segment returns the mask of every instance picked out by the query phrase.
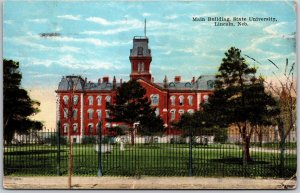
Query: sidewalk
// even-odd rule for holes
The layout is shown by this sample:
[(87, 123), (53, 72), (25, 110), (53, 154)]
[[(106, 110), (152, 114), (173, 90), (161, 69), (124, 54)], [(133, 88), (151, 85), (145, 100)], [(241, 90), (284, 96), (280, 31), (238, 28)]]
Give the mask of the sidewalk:
[[(189, 177), (145, 177), (143, 176), (139, 179), (132, 177), (72, 177), (72, 189), (296, 189), (296, 180), (276, 179), (265, 179), (259, 178), (255, 179), (249, 178), (239, 178), (235, 177), (219, 178)], [(9, 177), (3, 177), (3, 187), (6, 189), (68, 189), (67, 183), (69, 178), (65, 177)]]

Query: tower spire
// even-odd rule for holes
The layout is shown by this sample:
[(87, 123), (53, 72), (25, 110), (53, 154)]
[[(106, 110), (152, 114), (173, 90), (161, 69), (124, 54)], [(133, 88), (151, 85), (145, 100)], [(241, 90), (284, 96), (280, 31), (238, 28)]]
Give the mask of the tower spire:
[(144, 35), (146, 38), (146, 17), (145, 19), (144, 23), (145, 21), (144, 26)]

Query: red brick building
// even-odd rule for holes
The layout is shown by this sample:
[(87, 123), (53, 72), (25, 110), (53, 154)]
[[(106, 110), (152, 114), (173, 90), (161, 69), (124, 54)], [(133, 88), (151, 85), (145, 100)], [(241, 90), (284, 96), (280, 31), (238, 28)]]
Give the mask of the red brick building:
[[(191, 76), (191, 81), (182, 81), (180, 76), (175, 76), (173, 80), (169, 80), (166, 75), (162, 83), (155, 82), (150, 72), (151, 61), (152, 61), (151, 49), (149, 49), (149, 39), (145, 36), (135, 36), (133, 39), (133, 46), (130, 50), (130, 54), (129, 58), (131, 65), (131, 70), (130, 79), (136, 79), (147, 91), (146, 95), (149, 99), (153, 108), (156, 108), (156, 112), (164, 121), (167, 128), (167, 134), (174, 134), (174, 130), (170, 129), (170, 123), (179, 119), (184, 112), (192, 113), (200, 109), (200, 104), (206, 100), (213, 89), (214, 76), (206, 75), (196, 78)], [(115, 76), (111, 81), (109, 77), (98, 78), (98, 82), (90, 82), (80, 76), (67, 76), (62, 78), (56, 91), (57, 95), (57, 120), (61, 120), (61, 133), (66, 134), (70, 125), (72, 128), (72, 135), (79, 136), (79, 141), (82, 136), (92, 135), (96, 135), (97, 123), (101, 120), (103, 124), (103, 133), (105, 134), (108, 127), (112, 127), (117, 125), (117, 123), (107, 123), (105, 118), (109, 117), (109, 110), (106, 108), (108, 103), (114, 103), (116, 92), (116, 88), (122, 84), (122, 80), (117, 83)], [(73, 116), (70, 123), (68, 116)]]

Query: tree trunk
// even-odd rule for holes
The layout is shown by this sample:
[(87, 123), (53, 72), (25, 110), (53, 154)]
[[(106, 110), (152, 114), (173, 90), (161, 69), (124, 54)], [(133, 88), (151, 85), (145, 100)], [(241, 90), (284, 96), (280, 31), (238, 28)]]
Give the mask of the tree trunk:
[(260, 131), (258, 136), (259, 140), (259, 146), (262, 147), (263, 136), (263, 132), (261, 131)]
[(251, 137), (247, 136), (242, 140), (244, 140), (244, 144), (243, 155), (243, 164), (246, 165), (247, 165), (247, 163), (252, 161), (251, 157), (250, 156), (250, 138)]
[(283, 123), (281, 123), (283, 122), (279, 123), (280, 139), (280, 161), (279, 165), (280, 171), (280, 176), (283, 177), (284, 173), (284, 169), (285, 155), (284, 157), (285, 151), (285, 139), (286, 141), (285, 129)]

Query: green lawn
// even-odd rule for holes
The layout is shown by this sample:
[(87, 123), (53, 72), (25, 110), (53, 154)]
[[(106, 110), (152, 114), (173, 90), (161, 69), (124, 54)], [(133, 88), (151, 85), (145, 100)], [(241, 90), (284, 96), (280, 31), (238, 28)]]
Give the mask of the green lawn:
[[(125, 151), (120, 151), (119, 145), (113, 145), (113, 151), (110, 153), (102, 153), (102, 159), (103, 175), (124, 175), (128, 176), (139, 175), (170, 176), (188, 176), (189, 162), (189, 149), (187, 144), (160, 144), (150, 145), (138, 144), (133, 147), (129, 145), (125, 145)], [(192, 156), (193, 158), (193, 175), (198, 176), (246, 176), (253, 177), (257, 176), (268, 177), (279, 177), (279, 153), (275, 151), (273, 152), (265, 152), (256, 147), (251, 155), (255, 161), (244, 166), (242, 162), (242, 151), (237, 145), (229, 144), (213, 144), (208, 146), (198, 145), (193, 146)], [(19, 146), (15, 147), (6, 148), (4, 156), (5, 175), (13, 175), (17, 176), (32, 175), (58, 175), (58, 163), (60, 163), (59, 172), (63, 175), (67, 175), (68, 161), (68, 146), (61, 146), (60, 153), (60, 160), (57, 159), (57, 148), (54, 146), (47, 146), (43, 145), (37, 146), (30, 146), (28, 145), (23, 147)], [(73, 151), (74, 175), (82, 175), (96, 176), (98, 167), (98, 154), (95, 150), (93, 145), (74, 145)], [(284, 177), (292, 176), (296, 170), (296, 154), (286, 154), (286, 164), (284, 170)]]

